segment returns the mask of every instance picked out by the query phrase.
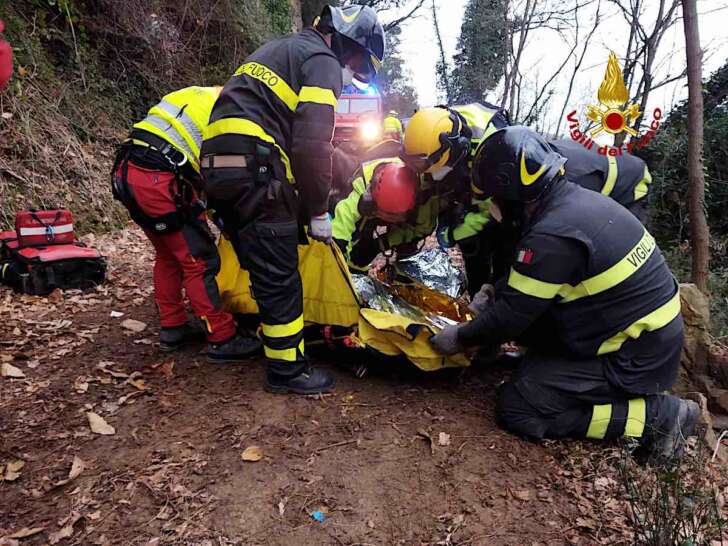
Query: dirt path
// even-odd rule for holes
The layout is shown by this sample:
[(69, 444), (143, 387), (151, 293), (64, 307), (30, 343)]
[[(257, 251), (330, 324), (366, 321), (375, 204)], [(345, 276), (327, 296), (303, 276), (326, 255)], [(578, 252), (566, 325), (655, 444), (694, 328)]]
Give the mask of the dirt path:
[[(259, 360), (235, 368), (206, 364), (201, 345), (168, 357), (157, 352), (155, 312), (150, 295), (149, 249), (137, 231), (126, 231), (93, 242), (110, 258), (110, 281), (96, 292), (55, 294), (49, 300), (18, 296), (0, 289), (0, 348), (3, 362), (20, 369), (25, 378), (0, 378), (0, 466), (24, 464), (15, 479), (0, 481), (0, 538), (25, 529), (32, 536), (13, 539), (25, 544), (168, 544), (386, 545), (575, 544), (616, 543), (624, 529), (624, 505), (612, 497), (616, 482), (587, 470), (606, 461), (608, 452), (577, 444), (531, 444), (500, 431), (493, 422), (494, 391), (505, 370), (471, 370), (425, 375), (395, 361), (360, 380), (338, 365), (331, 356), (318, 359), (337, 374), (338, 388), (334, 395), (304, 398), (269, 395), (262, 390), (263, 367)], [(116, 430), (114, 435), (97, 435), (90, 431), (87, 412), (95, 412)], [(260, 447), (263, 457), (257, 462), (243, 462), (240, 454), (251, 445)], [(128, 317), (148, 324), (139, 334), (119, 326)], [(84, 467), (79, 476), (67, 481), (75, 456)], [(327, 516), (322, 524), (310, 516), (317, 509)]]

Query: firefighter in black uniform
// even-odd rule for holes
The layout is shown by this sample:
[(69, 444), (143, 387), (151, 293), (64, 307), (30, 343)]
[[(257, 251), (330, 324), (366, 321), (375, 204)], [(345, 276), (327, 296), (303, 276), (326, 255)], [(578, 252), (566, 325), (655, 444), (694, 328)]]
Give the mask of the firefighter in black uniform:
[(648, 221), (647, 196), (652, 178), (646, 163), (641, 159), (630, 154), (616, 156), (599, 154), (594, 150), (587, 149), (581, 144), (570, 139), (548, 141), (549, 145), (561, 155), (567, 158), (566, 171), (566, 179), (588, 189), (607, 195), (625, 207), (646, 226)]
[(210, 206), (216, 211), (243, 267), (249, 271), (254, 295), (260, 310), (265, 355), (268, 363), (266, 388), (273, 392), (310, 394), (331, 390), (334, 379), (325, 372), (311, 367), (304, 355), (302, 286), (298, 270), (297, 243), (306, 241), (302, 226), (309, 223), (308, 236), (320, 241), (331, 242), (331, 222), (326, 208), (331, 181), (331, 162), (335, 107), (343, 84), (351, 83), (353, 77), (368, 83), (381, 66), (385, 47), (384, 31), (372, 8), (355, 5), (339, 8), (326, 6), (312, 28), (267, 43), (250, 55), (225, 86), (212, 111), (201, 152), (201, 164)]
[(678, 287), (653, 237), (635, 217), (611, 199), (564, 180), (564, 157), (555, 152), (542, 137), (526, 128), (515, 126), (496, 131), (479, 150), (474, 161), (474, 186), (492, 200), (504, 217), (521, 217), (523, 227), (514, 263), (508, 276), (496, 286), (495, 301), (469, 322), (447, 327), (431, 339), (432, 345), (445, 354), (453, 354), (473, 345), (489, 347), (515, 338), (528, 346), (527, 354), (510, 381), (498, 391), (497, 418), (505, 429), (536, 439), (570, 437), (610, 439), (622, 436), (640, 438), (643, 445), (660, 460), (680, 453), (683, 437), (692, 433), (699, 413), (697, 404), (662, 393), (675, 382), (683, 340), (683, 328)]

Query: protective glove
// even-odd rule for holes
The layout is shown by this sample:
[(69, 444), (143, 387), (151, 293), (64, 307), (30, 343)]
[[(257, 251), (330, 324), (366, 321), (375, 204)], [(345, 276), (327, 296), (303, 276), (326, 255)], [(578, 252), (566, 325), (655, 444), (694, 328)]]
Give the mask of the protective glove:
[(493, 285), (489, 284), (484, 284), (472, 299), (468, 307), (468, 309), (477, 314), (484, 312), (486, 308), (493, 304), (495, 300), (495, 289)]
[(310, 221), (309, 232), (310, 237), (318, 241), (329, 243), (332, 241), (332, 227), (330, 215), (327, 212), (318, 216), (312, 217)]
[(431, 345), (435, 350), (444, 355), (453, 355), (464, 351), (465, 347), (460, 344), (458, 337), (458, 330), (467, 323), (461, 323), (447, 326), (438, 333), (428, 339)]
[(447, 249), (451, 248), (455, 246), (455, 242), (450, 239), (450, 228), (446, 225), (439, 225), (436, 231), (436, 235), (438, 243), (442, 249)]

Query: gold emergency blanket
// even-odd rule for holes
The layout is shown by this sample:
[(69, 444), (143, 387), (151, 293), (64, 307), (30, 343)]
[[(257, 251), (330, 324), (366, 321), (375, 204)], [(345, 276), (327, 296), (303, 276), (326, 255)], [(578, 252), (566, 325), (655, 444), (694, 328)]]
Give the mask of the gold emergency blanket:
[[(299, 245), (299, 269), (303, 285), (304, 305), (304, 320), (307, 325), (313, 324), (352, 327), (352, 337), (362, 345), (388, 356), (403, 355), (422, 370), (430, 371), (448, 367), (460, 367), (469, 365), (469, 360), (463, 355), (444, 357), (433, 350), (428, 341), (429, 337), (450, 320), (404, 302), (394, 289), (372, 279), (380, 301), (386, 298), (389, 302), (386, 309), (373, 309), (363, 303), (355, 286), (361, 286), (360, 282), (355, 283), (337, 246), (312, 241), (309, 245)], [(258, 307), (251, 293), (248, 272), (241, 268), (231, 244), (227, 239), (221, 237), (218, 246), (221, 259), (221, 270), (216, 279), (225, 309), (234, 313), (258, 313)], [(444, 294), (438, 303), (452, 300), (454, 310), (444, 314), (460, 316), (459, 303)], [(404, 291), (411, 295), (418, 290), (416, 286), (408, 286)], [(432, 298), (420, 297), (418, 301), (428, 301)], [(392, 290), (388, 296), (385, 290)]]

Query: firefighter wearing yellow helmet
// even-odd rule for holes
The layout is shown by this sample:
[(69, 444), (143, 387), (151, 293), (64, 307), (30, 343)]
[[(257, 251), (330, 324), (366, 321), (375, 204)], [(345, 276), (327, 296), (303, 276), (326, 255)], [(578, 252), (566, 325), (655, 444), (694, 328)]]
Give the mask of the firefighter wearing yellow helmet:
[(387, 139), (401, 142), (403, 134), (403, 127), (397, 112), (391, 109), (383, 121), (383, 130), (384, 138)]
[[(474, 103), (449, 107), (443, 106), (419, 109), (408, 122), (404, 135), (401, 157), (410, 167), (425, 175), (425, 179), (437, 186), (441, 204), (441, 209), (437, 230), (438, 240), (443, 247), (451, 247), (458, 243), (466, 258), (466, 266), (470, 263), (468, 255), (480, 254), (480, 241), (499, 239), (488, 231), (499, 228), (497, 224), (489, 221), (488, 200), (479, 199), (470, 189), (470, 172), (475, 151), (481, 142), (499, 129), (509, 125), (510, 121), (506, 111), (489, 104)], [(482, 284), (490, 280), (490, 267), (480, 264), (475, 268), (468, 268), (469, 285), (476, 289)], [(475, 237), (485, 230), (487, 237)]]

